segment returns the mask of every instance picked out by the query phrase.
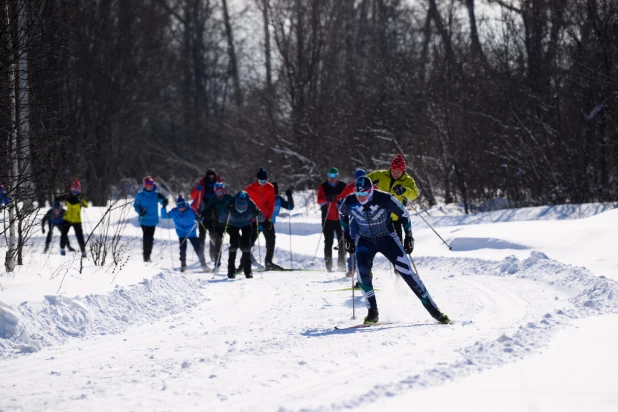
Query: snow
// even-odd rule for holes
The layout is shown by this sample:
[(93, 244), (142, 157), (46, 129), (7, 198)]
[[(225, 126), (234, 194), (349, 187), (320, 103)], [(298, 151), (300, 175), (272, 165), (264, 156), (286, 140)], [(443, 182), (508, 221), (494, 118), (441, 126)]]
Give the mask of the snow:
[[(313, 205), (295, 210), (290, 220), (284, 213), (278, 218), (275, 262), (303, 271), (254, 273), (254, 279), (200, 272), (196, 256), (189, 252), (189, 272), (179, 274), (178, 243), (173, 227), (164, 222), (157, 229), (153, 263), (141, 263), (141, 231), (132, 213), (126, 222), (121, 211), (112, 214), (112, 225), (127, 224), (122, 243), (126, 248), (115, 264), (110, 256), (102, 268), (86, 258), (81, 274), (78, 254), (59, 257), (56, 234), (51, 254), (41, 254), (45, 236), (37, 232), (31, 240), (25, 264), (15, 274), (0, 273), (0, 410), (9, 410), (340, 410), (408, 410), (426, 407), (434, 411), (580, 411), (618, 411), (618, 357), (614, 356), (618, 335), (618, 270), (614, 249), (618, 210), (610, 203), (501, 210), (467, 216), (457, 207), (443, 205), (421, 213), (453, 248), (451, 252), (417, 215), (413, 214), (416, 247), (413, 256), (420, 275), (435, 301), (453, 319), (472, 323), (436, 324), (383, 257), (377, 257), (373, 270), (381, 321), (392, 323), (365, 329), (337, 330), (333, 327), (361, 323), (366, 311), (358, 291), (354, 296), (355, 321), (351, 291), (338, 291), (352, 282), (340, 273), (324, 273), (319, 214)], [(90, 233), (105, 210), (92, 208), (85, 211), (85, 232)]]

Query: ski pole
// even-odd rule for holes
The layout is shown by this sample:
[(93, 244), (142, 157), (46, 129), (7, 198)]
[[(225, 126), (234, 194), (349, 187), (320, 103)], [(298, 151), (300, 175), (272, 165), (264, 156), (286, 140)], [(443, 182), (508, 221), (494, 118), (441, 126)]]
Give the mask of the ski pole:
[(289, 218), (289, 232), (290, 250), (290, 270), (293, 270), (293, 266), (292, 247), (292, 240), (291, 221), (291, 209), (288, 214)]
[[(220, 265), (222, 254), (224, 237), (227, 230), (228, 225), (231, 214), (228, 214), (228, 215), (224, 229), (221, 239), (221, 243), (217, 261), (215, 262), (215, 266), (213, 270), (213, 279), (214, 279)], [(219, 266), (217, 266), (217, 263), (219, 263)], [(234, 264), (235, 266), (235, 261)]]
[(353, 314), (352, 319), (356, 319), (355, 314), (355, 281), (356, 277), (355, 262), (355, 254), (352, 254), (352, 270), (353, 274), (352, 279), (352, 298)]
[(317, 255), (321, 239), (324, 229), (325, 225), (328, 220), (328, 217), (332, 203), (333, 202), (329, 202), (329, 207), (328, 205), (327, 213), (325, 217), (324, 223), (322, 224), (322, 228), (320, 234), (318, 242), (312, 263), (313, 264)]
[(408, 254), (408, 255), (413, 266), (415, 272), (417, 276), (420, 276), (417, 269), (413, 259), (411, 255), (412, 254)]
[(163, 209), (165, 212), (167, 222), (168, 236), (168, 240), (170, 247), (171, 265), (173, 270), (173, 251), (171, 237), (171, 231), (169, 219), (169, 214), (168, 216), (167, 211), (164, 207)]
[(411, 204), (411, 205), (415, 212), (432, 230), (440, 239), (449, 249), (450, 250), (452, 250), (452, 246), (449, 245), (436, 231), (427, 221), (417, 210), (413, 204)]

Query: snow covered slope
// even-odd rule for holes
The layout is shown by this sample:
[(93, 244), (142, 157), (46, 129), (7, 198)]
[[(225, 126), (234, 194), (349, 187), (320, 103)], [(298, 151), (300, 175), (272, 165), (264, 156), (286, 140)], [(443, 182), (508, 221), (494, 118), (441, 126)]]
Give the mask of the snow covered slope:
[[(508, 211), (510, 217), (494, 224), (484, 215), (465, 217), (452, 212), (448, 226), (429, 219), (454, 250), (450, 251), (420, 219), (414, 218), (415, 261), (421, 276), (437, 304), (455, 320), (473, 322), (436, 325), (382, 256), (377, 259), (373, 270), (381, 319), (391, 324), (356, 330), (337, 330), (333, 327), (360, 323), (366, 311), (357, 292), (354, 301), (356, 320), (352, 320), (352, 291), (335, 291), (351, 284), (341, 273), (324, 273), (318, 215), (304, 208), (290, 219), (283, 215), (278, 222), (275, 261), (304, 271), (254, 273), (255, 278), (229, 280), (223, 275), (198, 273), (196, 258), (190, 272), (183, 275), (171, 269), (178, 267), (176, 239), (166, 225), (157, 229), (157, 263), (145, 265), (139, 261), (141, 244), (137, 227), (129, 225), (127, 263), (120, 267), (94, 267), (90, 261), (80, 275), (71, 256), (36, 255), (14, 276), (0, 275), (0, 410), (338, 410), (408, 410), (427, 407), (434, 411), (470, 410), (601, 411), (618, 410), (616, 359), (618, 299), (618, 278), (613, 247), (618, 210), (564, 219), (558, 211), (522, 209)], [(579, 210), (603, 211), (607, 208), (588, 205)], [(33, 248), (40, 248), (43, 237), (35, 237)], [(529, 219), (536, 214), (556, 219)]]

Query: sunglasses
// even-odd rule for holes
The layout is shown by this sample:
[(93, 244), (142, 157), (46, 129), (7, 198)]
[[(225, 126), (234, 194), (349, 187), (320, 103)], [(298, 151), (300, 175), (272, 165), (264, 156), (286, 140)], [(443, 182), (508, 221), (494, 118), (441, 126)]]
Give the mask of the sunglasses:
[(334, 173), (329, 173), (328, 176), (330, 178), (337, 178), (338, 176), (338, 174)]
[(154, 181), (148, 180), (144, 182), (144, 184), (150, 186), (150, 185), (154, 185)]
[(266, 180), (262, 180), (258, 179), (259, 184), (263, 185), (267, 183), (268, 182), (267, 178)]
[(356, 191), (353, 193), (357, 196), (363, 197), (369, 195), (370, 191)]

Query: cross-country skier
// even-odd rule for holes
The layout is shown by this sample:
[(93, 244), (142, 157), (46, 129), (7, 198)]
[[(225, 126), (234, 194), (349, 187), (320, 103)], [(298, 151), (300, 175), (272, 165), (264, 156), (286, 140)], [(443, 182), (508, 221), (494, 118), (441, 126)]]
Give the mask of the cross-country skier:
[[(193, 189), (190, 196), (193, 201), (191, 205), (192, 209), (198, 214), (202, 208), (211, 198), (215, 197), (214, 187), (217, 182), (221, 182), (221, 178), (214, 169), (208, 169), (202, 179), (200, 179)], [(198, 224), (199, 238), (203, 248), (205, 248), (205, 242), (207, 227), (207, 222), (202, 218)], [(212, 241), (211, 246), (212, 248)]]
[[(398, 154), (391, 162), (389, 170), (380, 170), (372, 172), (367, 175), (377, 187), (380, 190), (392, 194), (398, 200), (403, 203), (404, 208), (408, 201), (415, 200), (418, 196), (418, 189), (413, 178), (406, 173), (406, 162), (402, 155)], [(402, 223), (396, 215), (392, 214), (393, 225), (398, 237), (402, 242)]]
[(256, 181), (245, 188), (245, 190), (251, 199), (257, 206), (264, 216), (264, 221), (258, 226), (258, 222), (253, 222), (253, 231), (251, 237), (251, 247), (256, 241), (261, 231), (264, 235), (266, 244), (265, 270), (282, 270), (282, 267), (272, 262), (275, 246), (276, 238), (275, 229), (272, 220), (276, 197), (274, 187), (268, 180), (268, 174), (262, 166), (256, 175)]
[(151, 256), (154, 240), (154, 235), (156, 227), (159, 221), (158, 203), (161, 203), (164, 208), (168, 205), (168, 201), (166, 197), (158, 192), (154, 181), (151, 176), (146, 176), (143, 180), (144, 189), (135, 196), (133, 207), (139, 215), (139, 222), (143, 232), (143, 258), (144, 262), (151, 262)]
[(70, 188), (70, 194), (57, 197), (57, 201), (66, 201), (67, 210), (63, 218), (63, 224), (61, 232), (61, 238), (60, 245), (61, 249), (60, 253), (64, 256), (66, 253), (64, 249), (68, 242), (68, 233), (71, 227), (74, 227), (75, 234), (82, 253), (82, 257), (86, 258), (85, 244), (81, 221), (81, 211), (82, 207), (88, 207), (88, 202), (81, 196), (81, 184), (79, 180), (75, 179)]
[(229, 200), (223, 211), (219, 216), (219, 222), (227, 224), (227, 232), (230, 237), (230, 243), (228, 261), (228, 278), (235, 279), (235, 261), (238, 248), (240, 248), (242, 252), (241, 262), (246, 278), (252, 278), (250, 252), (251, 254), (251, 242), (253, 221), (255, 220), (259, 223), (264, 221), (264, 217), (258, 207), (251, 199), (245, 191), (241, 191)]
[[(45, 227), (47, 223), (48, 228), (48, 232), (45, 245), (44, 252), (45, 254), (49, 249), (53, 234), (54, 227), (58, 229), (61, 233), (64, 220), (66, 210), (61, 206), (59, 201), (54, 201), (52, 208), (47, 211), (42, 220), (42, 233), (45, 234)], [(67, 237), (67, 246), (70, 251), (74, 251), (70, 244)]]
[(186, 271), (186, 259), (187, 243), (191, 243), (192, 246), (199, 259), (200, 265), (203, 271), (210, 271), (205, 261), (204, 250), (200, 243), (197, 233), (198, 217), (194, 211), (190, 208), (182, 195), (176, 199), (176, 207), (168, 213), (164, 205), (161, 210), (161, 217), (164, 219), (173, 219), (177, 235), (179, 237), (180, 249), (181, 272)]
[(224, 184), (220, 182), (216, 182), (214, 188), (215, 196), (211, 198), (206, 204), (202, 203), (203, 207), (200, 212), (200, 215), (206, 219), (208, 232), (210, 237), (210, 257), (215, 266), (215, 270), (219, 268), (223, 234), (225, 229), (225, 225), (219, 221), (219, 217), (223, 212), (224, 207), (232, 197), (230, 194), (226, 194)]
[(275, 207), (273, 212), (272, 219), (271, 219), (274, 225), (281, 209), (281, 208), (285, 209), (289, 211), (293, 210), (295, 206), (294, 201), (292, 196), (292, 192), (291, 188), (288, 188), (285, 193), (286, 194), (286, 198), (280, 195), (279, 196), (278, 183), (276, 182), (272, 182), (275, 192), (276, 197), (275, 202)]
[[(354, 195), (347, 196), (340, 208), (341, 223), (344, 233), (344, 244), (347, 251), (355, 254), (360, 286), (364, 296), (368, 310), (368, 314), (365, 318), (364, 323), (369, 324), (378, 322), (379, 316), (375, 294), (373, 288), (371, 270), (376, 253), (380, 252), (392, 263), (432, 317), (442, 323), (449, 323), (450, 319), (437, 307), (420, 278), (413, 270), (407, 253), (412, 253), (414, 245), (409, 215), (403, 204), (390, 194), (374, 189), (371, 180), (366, 176), (361, 176), (356, 182)], [(401, 221), (406, 236), (403, 246), (393, 229), (391, 213), (396, 215)], [(353, 226), (351, 231), (350, 218)]]
[[(339, 221), (339, 205), (344, 197), (343, 192), (346, 187), (346, 183), (338, 179), (339, 173), (337, 168), (333, 167), (328, 170), (328, 179), (318, 187), (317, 196), (317, 202), (321, 209), (321, 217), (324, 239), (324, 256), (326, 268), (329, 273), (333, 271), (332, 253), (334, 237), (336, 233), (339, 243), (342, 239), (342, 233)], [(338, 251), (338, 269), (345, 272), (345, 250), (339, 246)]]

